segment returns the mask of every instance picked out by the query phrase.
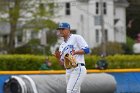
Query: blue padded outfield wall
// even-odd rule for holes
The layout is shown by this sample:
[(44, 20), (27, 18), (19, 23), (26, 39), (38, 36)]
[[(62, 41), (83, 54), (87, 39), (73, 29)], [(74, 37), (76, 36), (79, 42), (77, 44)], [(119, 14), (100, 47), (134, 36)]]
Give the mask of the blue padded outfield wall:
[[(117, 88), (115, 93), (140, 93), (140, 72), (134, 72), (120, 73), (116, 72), (118, 73), (108, 73), (112, 75), (113, 75), (117, 83)], [(4, 81), (8, 79), (10, 76), (11, 75), (0, 75), (0, 93), (3, 93), (3, 87)]]
[(5, 81), (6, 80), (11, 76), (9, 75), (0, 75), (0, 93), (3, 93), (3, 85)]
[(115, 78), (117, 82), (117, 89), (115, 93), (140, 93), (140, 72), (133, 72), (129, 73), (111, 73)]

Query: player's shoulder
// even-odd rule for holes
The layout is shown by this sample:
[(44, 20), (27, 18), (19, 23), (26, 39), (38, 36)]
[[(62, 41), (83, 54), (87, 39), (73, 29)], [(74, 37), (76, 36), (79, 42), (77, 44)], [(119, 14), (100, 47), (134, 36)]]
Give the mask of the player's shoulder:
[(82, 36), (77, 34), (73, 34), (70, 36), (77, 38), (82, 37)]

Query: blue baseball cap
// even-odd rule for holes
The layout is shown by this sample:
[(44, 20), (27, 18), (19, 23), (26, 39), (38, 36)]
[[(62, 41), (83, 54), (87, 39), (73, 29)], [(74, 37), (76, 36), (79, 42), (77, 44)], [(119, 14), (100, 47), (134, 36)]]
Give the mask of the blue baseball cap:
[(57, 30), (58, 29), (70, 29), (70, 24), (66, 23), (59, 23)]

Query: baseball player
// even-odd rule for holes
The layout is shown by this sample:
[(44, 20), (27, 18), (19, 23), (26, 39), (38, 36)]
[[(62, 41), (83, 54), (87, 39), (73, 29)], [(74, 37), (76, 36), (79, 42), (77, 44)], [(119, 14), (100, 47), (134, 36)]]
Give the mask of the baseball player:
[(65, 68), (66, 68), (66, 76), (67, 90), (66, 88), (67, 93), (80, 93), (80, 90), (81, 84), (87, 72), (85, 67), (85, 63), (84, 54), (88, 54), (90, 51), (86, 42), (83, 38), (83, 37), (79, 35), (73, 34), (70, 33), (70, 25), (67, 23), (60, 23), (58, 29), (57, 28), (59, 35), (60, 36), (64, 38), (64, 40), (60, 46), (59, 48), (59, 52), (57, 51), (55, 55), (56, 57), (59, 61), (59, 62), (63, 63)]

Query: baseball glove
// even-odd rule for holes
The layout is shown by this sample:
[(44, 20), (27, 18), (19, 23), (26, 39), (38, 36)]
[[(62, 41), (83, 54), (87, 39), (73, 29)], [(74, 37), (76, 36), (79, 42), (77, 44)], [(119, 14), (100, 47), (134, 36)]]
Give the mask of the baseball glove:
[(77, 67), (76, 60), (72, 55), (66, 54), (64, 58), (64, 64), (65, 68), (72, 68), (73, 66), (73, 68)]

